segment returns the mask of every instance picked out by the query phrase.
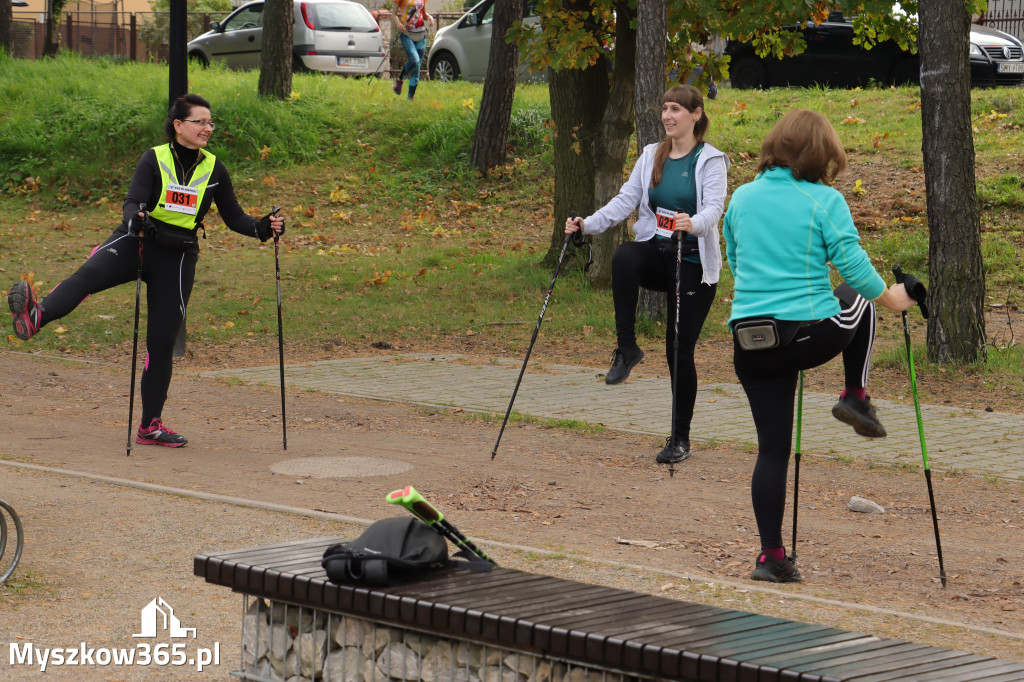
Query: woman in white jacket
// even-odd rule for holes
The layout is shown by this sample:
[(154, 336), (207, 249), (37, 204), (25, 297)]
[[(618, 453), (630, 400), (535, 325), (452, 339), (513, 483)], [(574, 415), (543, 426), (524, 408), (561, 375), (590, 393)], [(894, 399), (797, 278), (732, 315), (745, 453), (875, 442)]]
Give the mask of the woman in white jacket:
[(666, 351), (670, 374), (676, 371), (673, 353), (676, 307), (674, 299), (677, 264), (678, 239), (683, 239), (680, 290), (678, 377), (673, 377), (675, 393), (674, 435), (655, 459), (660, 463), (678, 463), (690, 456), (689, 434), (697, 388), (694, 349), (703, 323), (713, 303), (722, 262), (720, 249), (718, 224), (724, 210), (729, 162), (727, 155), (703, 140), (709, 124), (700, 91), (689, 85), (676, 85), (662, 96), (662, 119), (666, 137), (659, 143), (647, 145), (619, 194), (591, 216), (566, 220), (566, 234), (582, 230), (584, 234), (597, 234), (624, 220), (638, 207), (638, 219), (633, 226), (636, 240), (619, 245), (613, 256), (612, 283), (618, 345), (605, 380), (607, 384), (622, 383), (644, 355), (635, 338), (636, 309), (640, 287), (668, 293)]

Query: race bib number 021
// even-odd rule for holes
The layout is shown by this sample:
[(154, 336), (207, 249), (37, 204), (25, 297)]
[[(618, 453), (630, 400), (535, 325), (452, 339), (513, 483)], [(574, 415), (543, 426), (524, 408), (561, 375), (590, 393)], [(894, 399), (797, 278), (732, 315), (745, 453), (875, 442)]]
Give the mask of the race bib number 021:
[(178, 212), (191, 215), (196, 215), (198, 202), (198, 190), (192, 187), (174, 184), (168, 184), (166, 190), (164, 201), (164, 208), (169, 211)]
[(675, 219), (674, 220), (675, 212), (671, 210), (658, 207), (656, 214), (656, 233), (660, 236), (668, 238), (672, 237), (674, 233)]

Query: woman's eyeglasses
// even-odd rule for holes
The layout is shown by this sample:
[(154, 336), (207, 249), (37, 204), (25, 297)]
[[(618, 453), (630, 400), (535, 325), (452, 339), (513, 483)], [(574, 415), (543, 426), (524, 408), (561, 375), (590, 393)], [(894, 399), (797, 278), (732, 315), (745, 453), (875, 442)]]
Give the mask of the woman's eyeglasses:
[(216, 126), (214, 122), (209, 120), (189, 119), (180, 119), (180, 120), (197, 124), (203, 127), (208, 127), (212, 130), (214, 130)]

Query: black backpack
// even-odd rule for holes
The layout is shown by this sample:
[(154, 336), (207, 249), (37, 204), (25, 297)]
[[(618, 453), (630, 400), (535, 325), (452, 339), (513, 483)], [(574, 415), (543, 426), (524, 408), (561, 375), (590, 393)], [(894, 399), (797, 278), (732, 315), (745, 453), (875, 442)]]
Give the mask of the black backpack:
[(412, 517), (394, 517), (373, 522), (357, 539), (347, 543), (331, 545), (325, 550), (322, 560), (322, 567), (326, 570), (328, 578), (335, 583), (362, 583), (374, 586), (383, 586), (431, 570), (449, 565), (447, 544), (444, 538), (419, 519)]

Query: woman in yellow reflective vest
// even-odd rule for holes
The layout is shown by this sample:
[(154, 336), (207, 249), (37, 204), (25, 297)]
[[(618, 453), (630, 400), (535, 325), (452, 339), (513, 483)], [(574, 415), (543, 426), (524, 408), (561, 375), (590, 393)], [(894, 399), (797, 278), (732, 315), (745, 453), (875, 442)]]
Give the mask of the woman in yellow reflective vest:
[(187, 444), (186, 438), (163, 425), (161, 415), (172, 373), (174, 346), (192, 290), (199, 250), (197, 233), (212, 202), (216, 202), (220, 216), (231, 230), (265, 241), (284, 232), (284, 218), (279, 216), (257, 219), (245, 213), (238, 202), (224, 164), (204, 150), (215, 127), (208, 100), (191, 93), (177, 99), (170, 108), (164, 125), (168, 142), (144, 152), (136, 168), (123, 207), (123, 222), (104, 243), (96, 248), (79, 270), (58, 285), (38, 303), (28, 282), (19, 279), (7, 294), (16, 336), (27, 341), (45, 325), (70, 313), (89, 295), (136, 279), (141, 257), (147, 304), (146, 357), (141, 382), (142, 418), (135, 442), (176, 448)]

